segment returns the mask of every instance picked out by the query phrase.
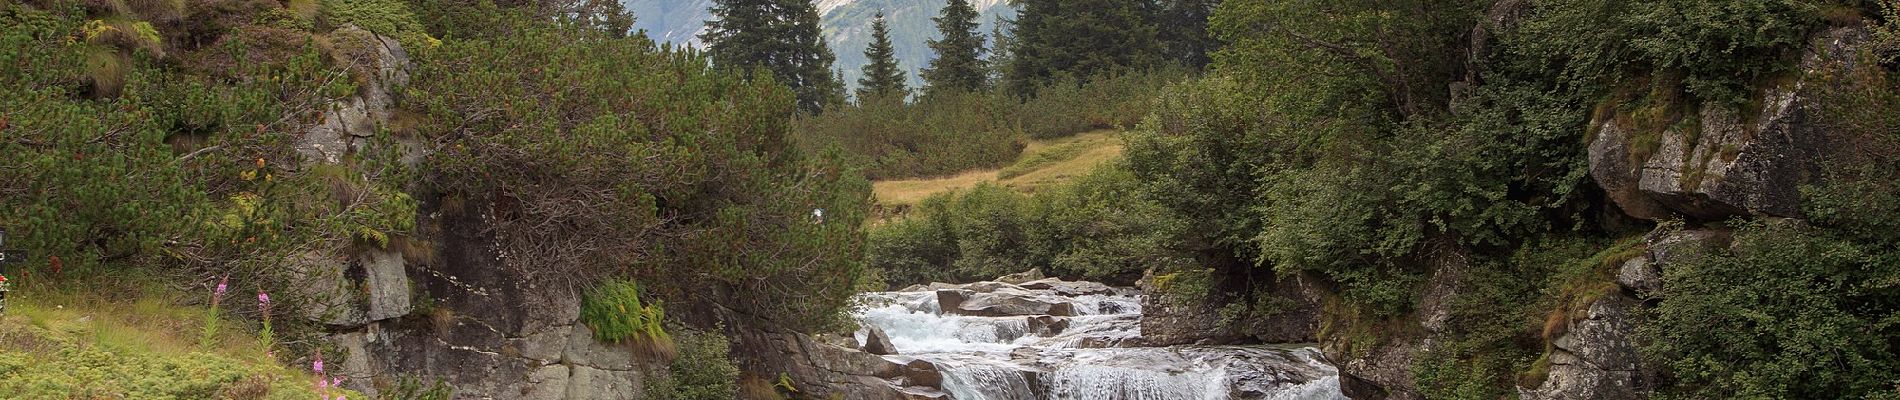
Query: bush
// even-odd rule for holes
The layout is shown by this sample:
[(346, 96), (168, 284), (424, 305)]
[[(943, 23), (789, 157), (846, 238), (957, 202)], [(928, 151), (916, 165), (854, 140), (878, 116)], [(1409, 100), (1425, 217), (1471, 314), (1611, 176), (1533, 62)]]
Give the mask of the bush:
[(727, 338), (716, 333), (702, 332), (688, 330), (679, 335), (680, 355), (669, 364), (665, 374), (650, 375), (645, 398), (651, 400), (725, 400), (737, 398), (740, 371), (728, 358), (730, 350)]
[(1900, 348), (1891, 338), (1900, 337), (1900, 329), (1891, 322), (1900, 309), (1892, 300), (1900, 295), (1900, 253), (1888, 243), (1859, 243), (1822, 231), (1787, 223), (1748, 223), (1737, 232), (1732, 252), (1708, 254), (1674, 265), (1663, 273), (1668, 295), (1655, 309), (1653, 322), (1640, 328), (1649, 343), (1643, 350), (1664, 363), (1678, 380), (1670, 393), (1688, 398), (1773, 398), (1802, 397), (1855, 398), (1892, 393), (1894, 382), (1900, 378)]
[[(466, 17), (498, 21), (477, 36), (446, 41), (416, 71), (404, 103), (417, 111), (417, 134), (442, 144), (427, 162), (426, 179), (440, 196), (473, 204), (461, 212), (492, 208), (490, 223), (510, 267), (526, 275), (524, 279), (586, 287), (615, 278), (638, 280), (644, 294), (674, 304), (703, 304), (694, 294), (725, 290), (748, 295), (722, 299), (725, 306), (796, 329), (818, 329), (844, 321), (843, 310), (861, 273), (861, 230), (870, 187), (834, 153), (805, 154), (790, 148), (791, 91), (767, 78), (754, 80), (712, 70), (697, 52), (662, 49), (643, 37), (618, 38), (607, 32), (542, 20), (523, 9)], [(825, 222), (813, 220), (814, 209), (824, 210)]]
[(1185, 227), (1154, 203), (1140, 198), (1132, 173), (1114, 163), (1064, 184), (1030, 195), (986, 183), (964, 191), (936, 195), (924, 201), (906, 217), (870, 229), (866, 262), (882, 271), (891, 286), (937, 281), (966, 282), (1037, 268), (1052, 276), (1102, 281), (1114, 284), (1131, 284), (1149, 268), (1172, 268), (1189, 264), (1188, 258), (1174, 249), (1175, 239)]
[(995, 167), (1015, 159), (1023, 148), (1022, 139), (1003, 121), (1016, 105), (1007, 97), (978, 93), (952, 93), (946, 92), (921, 99), (915, 104), (892, 101), (866, 102), (837, 109), (815, 116), (802, 116), (795, 122), (798, 146), (806, 151), (817, 151), (836, 146), (846, 151), (856, 164), (864, 166), (866, 175), (873, 179), (884, 179), (947, 175), (966, 170)]
[(637, 283), (629, 281), (610, 280), (594, 288), (584, 296), (580, 311), (580, 320), (591, 328), (596, 339), (611, 342), (618, 342), (629, 339), (651, 343), (666, 343), (669, 347), (672, 340), (663, 327), (665, 313), (661, 304), (643, 304)]
[(836, 146), (843, 148), (874, 179), (892, 179), (948, 175), (969, 170), (1003, 167), (1020, 156), (1025, 139), (1053, 139), (1099, 129), (1122, 129), (1132, 127), (1147, 114), (1152, 92), (1189, 76), (1187, 71), (1170, 69), (1146, 73), (1131, 73), (1110, 77), (1101, 77), (1082, 84), (1072, 80), (1051, 84), (1034, 99), (1022, 100), (998, 90), (986, 92), (936, 92), (908, 104), (901, 101), (868, 101), (815, 116), (802, 116), (795, 122), (798, 146), (809, 152)]

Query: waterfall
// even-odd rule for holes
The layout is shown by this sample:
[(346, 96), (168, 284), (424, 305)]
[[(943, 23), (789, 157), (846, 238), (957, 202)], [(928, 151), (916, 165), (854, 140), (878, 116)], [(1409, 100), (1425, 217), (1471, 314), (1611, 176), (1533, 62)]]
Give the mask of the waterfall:
[[(860, 294), (854, 315), (863, 327), (856, 336), (863, 343), (873, 328), (883, 331), (901, 359), (928, 361), (941, 373), (941, 390), (956, 400), (1186, 400), (1255, 399), (1318, 400), (1342, 399), (1336, 369), (1325, 363), (1317, 349), (1263, 346), (1194, 346), (1140, 347), (1140, 295), (1126, 290), (1110, 293), (1072, 294), (1047, 289), (1037, 290), (990, 282), (960, 286), (960, 296), (970, 296), (954, 309), (944, 310), (934, 289)], [(1016, 312), (1024, 310), (1045, 310), (1062, 316)]]

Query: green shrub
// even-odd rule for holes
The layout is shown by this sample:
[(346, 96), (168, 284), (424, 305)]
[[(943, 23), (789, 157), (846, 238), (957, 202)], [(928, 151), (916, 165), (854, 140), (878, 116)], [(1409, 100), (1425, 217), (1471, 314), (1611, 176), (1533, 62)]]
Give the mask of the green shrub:
[[(415, 71), (404, 105), (415, 110), (417, 135), (441, 144), (427, 162), (424, 180), (443, 197), (497, 210), (490, 224), (509, 263), (532, 279), (572, 282), (583, 287), (614, 278), (638, 280), (644, 293), (672, 304), (696, 304), (705, 300), (692, 294), (724, 289), (748, 295), (720, 299), (722, 305), (798, 329), (817, 329), (844, 321), (844, 309), (861, 274), (862, 230), (871, 185), (845, 166), (839, 153), (803, 153), (791, 148), (792, 93), (774, 81), (712, 71), (698, 52), (663, 49), (643, 37), (617, 38), (607, 32), (550, 22), (518, 9), (483, 12), (478, 8), (447, 11), (448, 16), (494, 24), (468, 33), (475, 36), (444, 41)], [(814, 209), (824, 209), (825, 222), (813, 220)]]
[(987, 92), (936, 92), (908, 104), (896, 101), (865, 102), (815, 116), (801, 116), (795, 123), (800, 148), (813, 151), (839, 145), (875, 180), (948, 175), (969, 170), (1002, 167), (1019, 157), (1025, 139), (1052, 139), (1095, 130), (1133, 127), (1147, 114), (1152, 93), (1190, 76), (1187, 71), (1170, 69), (1146, 73), (1131, 73), (1079, 83), (1072, 81), (1053, 83), (1035, 98), (1023, 101), (998, 89)]
[(611, 342), (627, 340), (658, 342), (668, 342), (672, 339), (664, 329), (665, 313), (661, 304), (643, 304), (638, 284), (632, 281), (610, 280), (587, 292), (583, 299), (580, 312), (580, 320), (591, 328), (596, 339)]
[(438, 46), (441, 42), (428, 34), (408, 5), (402, 0), (321, 0), (318, 20), (331, 27), (341, 27), (345, 25), (354, 25), (370, 32), (396, 38), (408, 51), (420, 51)]
[(650, 375), (644, 399), (655, 400), (724, 400), (737, 398), (740, 371), (728, 357), (730, 352), (728, 339), (716, 333), (687, 330), (679, 336), (680, 355), (669, 364), (665, 374)]
[(1643, 350), (1663, 363), (1678, 381), (1668, 393), (1686, 398), (1772, 398), (1805, 397), (1851, 398), (1892, 394), (1894, 381), (1900, 380), (1900, 350), (1890, 338), (1900, 337), (1900, 328), (1891, 323), (1900, 310), (1891, 300), (1900, 294), (1900, 256), (1887, 241), (1862, 244), (1822, 231), (1789, 223), (1748, 223), (1737, 232), (1732, 252), (1716, 252), (1673, 264), (1663, 273), (1668, 295), (1654, 310), (1653, 322), (1639, 328), (1649, 344)]
[(940, 194), (925, 200), (905, 217), (870, 229), (866, 262), (883, 272), (890, 286), (937, 281), (968, 282), (1040, 267), (1047, 274), (1068, 279), (1085, 279), (1130, 285), (1150, 267), (1168, 270), (1190, 264), (1189, 257), (1175, 250), (1175, 240), (1186, 227), (1156, 204), (1140, 197), (1134, 176), (1118, 164), (1109, 164), (1067, 183), (1046, 188), (1033, 195), (986, 183), (964, 191)]

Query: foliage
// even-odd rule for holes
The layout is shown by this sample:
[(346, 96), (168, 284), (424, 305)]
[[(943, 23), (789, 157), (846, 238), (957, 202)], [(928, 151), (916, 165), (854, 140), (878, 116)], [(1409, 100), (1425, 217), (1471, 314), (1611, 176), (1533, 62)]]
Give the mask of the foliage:
[[(621, 38), (583, 27), (551, 24), (511, 9), (495, 17), (494, 35), (444, 42), (416, 72), (405, 103), (419, 111), (418, 134), (442, 144), (428, 161), (427, 179), (442, 196), (471, 204), (460, 212), (494, 213), (485, 222), (497, 233), (499, 250), (510, 256), (504, 260), (530, 280), (588, 287), (611, 277), (639, 280), (645, 294), (677, 304), (702, 304), (692, 294), (728, 290), (749, 294), (728, 299), (723, 305), (797, 329), (817, 329), (838, 321), (859, 274), (860, 224), (870, 184), (842, 166), (836, 154), (807, 155), (790, 149), (788, 121), (795, 105), (792, 93), (766, 76), (750, 79), (711, 67), (695, 52), (660, 49), (643, 37)], [(825, 223), (811, 220), (814, 209), (825, 209)]]
[(650, 377), (645, 398), (655, 400), (723, 400), (737, 398), (740, 371), (728, 358), (730, 350), (727, 338), (716, 333), (687, 330), (679, 336), (680, 356), (674, 359), (666, 369), (666, 374)]
[(791, 88), (796, 95), (798, 110), (816, 115), (830, 105), (842, 103), (842, 83), (833, 74), (834, 53), (825, 43), (821, 34), (817, 9), (811, 0), (716, 0), (711, 10), (716, 17), (707, 22), (707, 28), (700, 37), (712, 59), (720, 68), (752, 74), (759, 70), (768, 71)]
[(839, 145), (873, 179), (941, 176), (969, 170), (1001, 167), (1018, 158), (1025, 138), (1051, 139), (1088, 131), (1134, 126), (1148, 111), (1148, 93), (1188, 78), (1186, 70), (1166, 69), (1150, 73), (1101, 77), (1082, 85), (1070, 80), (1045, 87), (1040, 97), (1024, 101), (997, 90), (982, 92), (938, 91), (926, 94), (910, 105), (889, 101), (862, 102), (816, 116), (802, 116), (795, 121), (798, 147), (811, 153)]
[(921, 73), (928, 91), (935, 92), (947, 90), (969, 92), (982, 90), (988, 86), (988, 65), (982, 56), (985, 51), (983, 38), (976, 33), (978, 14), (967, 0), (948, 0), (938, 16), (933, 18), (938, 30), (937, 38), (927, 43), (935, 56)]
[(1887, 339), (1900, 335), (1893, 323), (1900, 311), (1891, 300), (1898, 294), (1900, 255), (1889, 241), (1866, 243), (1787, 223), (1748, 223), (1737, 233), (1732, 253), (1707, 254), (1673, 266), (1663, 273), (1669, 297), (1654, 310), (1654, 322), (1640, 328), (1651, 344), (1643, 350), (1662, 359), (1679, 381), (1671, 392), (1684, 397), (1771, 398), (1797, 396), (1852, 397), (1891, 392), (1894, 381), (1900, 379), (1895, 344)]
[(1149, 268), (1183, 266), (1189, 261), (1171, 249), (1175, 235), (1186, 229), (1156, 204), (1140, 199), (1132, 173), (1110, 164), (1064, 185), (1047, 189), (1032, 196), (985, 183), (965, 191), (936, 195), (923, 202), (907, 217), (874, 227), (869, 233), (867, 257), (870, 266), (880, 269), (891, 286), (937, 281), (968, 282), (1039, 267), (1051, 276), (1129, 284)]
[(580, 320), (592, 330), (595, 338), (609, 342), (629, 340), (669, 343), (673, 338), (664, 330), (665, 315), (664, 308), (658, 303), (646, 304), (641, 301), (638, 283), (630, 281), (610, 280), (598, 285), (584, 296), (580, 311)]
[(381, 400), (452, 400), (454, 391), (443, 379), (426, 380), (411, 376), (404, 376), (396, 381), (392, 387), (382, 390), (377, 394), (376, 399)]
[(407, 49), (419, 50), (433, 47), (441, 42), (427, 34), (409, 6), (401, 0), (321, 0), (319, 20), (331, 26), (353, 25), (377, 34), (395, 37)]
[(1147, 10), (1141, 2), (1126, 0), (1024, 0), (1017, 3), (1020, 9), (1012, 34), (1011, 62), (1004, 79), (1004, 86), (1013, 94), (1026, 97), (1036, 94), (1041, 86), (1066, 79), (1084, 81), (1099, 75), (1124, 73), (1142, 70), (1159, 65), (1161, 61), (1156, 29)]
[(875, 179), (945, 175), (964, 170), (1000, 165), (1016, 158), (1023, 144), (1005, 122), (1015, 108), (1015, 102), (1007, 98), (976, 93), (935, 93), (910, 104), (894, 101), (862, 102), (816, 116), (802, 116), (795, 121), (798, 147), (806, 151), (816, 151), (836, 146), (852, 156), (854, 164), (861, 165), (867, 177)]
[(872, 24), (873, 40), (864, 52), (866, 58), (872, 61), (863, 67), (863, 77), (859, 81), (857, 96), (860, 102), (873, 101), (895, 97), (900, 99), (908, 95), (910, 91), (905, 84), (906, 78), (893, 56), (893, 52), (883, 14), (879, 13)]
[(1677, 381), (1667, 395), (1684, 398), (1865, 397), (1892, 396), (1894, 382), (1900, 381), (1900, 350), (1890, 338), (1900, 336), (1894, 325), (1900, 309), (1892, 300), (1900, 295), (1900, 248), (1891, 239), (1900, 233), (1900, 188), (1893, 183), (1900, 180), (1900, 126), (1893, 117), (1900, 104), (1887, 70), (1868, 62), (1853, 69), (1831, 68), (1822, 70), (1819, 115), (1830, 124), (1826, 139), (1840, 144), (1842, 152), (1822, 163), (1823, 183), (1803, 188), (1803, 211), (1813, 226), (1791, 221), (1743, 221), (1730, 248), (1702, 254), (1665, 270), (1663, 278), (1669, 294), (1654, 311), (1654, 323), (1642, 327), (1646, 356), (1668, 367)]
[[(356, 90), (347, 72), (330, 63), (334, 55), (315, 43), (310, 33), (256, 25), (217, 4), (191, 4), (184, 9), (196, 19), (238, 24), (178, 32), (179, 20), (144, 25), (161, 37), (193, 37), (191, 41), (168, 40), (164, 55), (147, 49), (67, 40), (83, 34), (92, 11), (76, 3), (51, 2), (44, 7), (9, 3), (0, 15), (1, 62), (36, 67), (0, 71), (0, 110), (0, 151), (10, 155), (0, 161), (0, 219), (15, 234), (12, 242), (46, 258), (33, 260), (23, 269), (46, 279), (118, 279), (156, 275), (194, 284), (229, 274), (243, 289), (276, 291), (289, 281), (281, 266), (291, 254), (349, 245), (360, 237), (399, 234), (413, 228), (415, 203), (400, 192), (412, 173), (386, 152), (362, 152), (343, 156), (340, 169), (290, 168), (301, 157), (292, 150), (293, 135), (316, 121), (327, 102)], [(88, 68), (102, 56), (113, 64), (118, 82), (111, 91), (98, 91), (99, 73)], [(358, 191), (344, 199), (334, 190), (340, 182)], [(231, 313), (253, 314), (256, 308), (230, 308)]]
[[(171, 299), (140, 294), (137, 300), (100, 299), (103, 294), (38, 285), (36, 290), (13, 291), (8, 315), (0, 321), (0, 392), (17, 399), (124, 398), (208, 398), (303, 399), (318, 398), (308, 375), (278, 364), (266, 354), (266, 349), (244, 333), (227, 331), (212, 338), (218, 346), (208, 348), (195, 346), (200, 338), (189, 327), (205, 317), (200, 310), (174, 306)], [(350, 398), (363, 398), (359, 393), (343, 393)]]

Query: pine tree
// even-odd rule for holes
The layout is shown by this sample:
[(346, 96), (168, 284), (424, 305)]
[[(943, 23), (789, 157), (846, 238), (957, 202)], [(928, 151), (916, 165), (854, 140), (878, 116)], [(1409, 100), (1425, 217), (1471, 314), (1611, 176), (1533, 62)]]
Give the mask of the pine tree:
[(1021, 8), (1016, 24), (1011, 64), (1007, 69), (1005, 83), (1012, 92), (1021, 95), (1032, 95), (1038, 86), (1063, 78), (1086, 80), (1095, 76), (1151, 67), (1163, 60), (1159, 46), (1151, 8), (1141, 0), (1018, 0)]
[(937, 55), (921, 73), (929, 91), (945, 89), (972, 91), (984, 88), (987, 84), (988, 66), (982, 56), (985, 50), (983, 40), (975, 31), (979, 25), (975, 20), (979, 15), (967, 0), (949, 0), (939, 16), (933, 19), (938, 27), (941, 38), (927, 42), (929, 46)]
[(860, 102), (895, 96), (900, 99), (910, 93), (905, 83), (906, 77), (894, 57), (894, 53), (883, 12), (877, 13), (872, 25), (873, 37), (864, 54), (869, 63), (863, 67), (863, 77), (858, 82), (860, 86), (856, 94)]
[(989, 77), (993, 82), (1003, 82), (1008, 67), (1013, 64), (1012, 50), (1014, 45), (1012, 33), (1015, 21), (996, 16), (991, 34), (991, 51), (990, 56), (987, 60)]
[(1171, 61), (1196, 69), (1205, 68), (1211, 61), (1209, 54), (1218, 46), (1218, 42), (1207, 33), (1208, 20), (1215, 8), (1220, 4), (1220, 0), (1169, 0), (1157, 17), (1158, 38), (1165, 56)]
[(707, 22), (707, 31), (699, 38), (708, 45), (708, 52), (719, 67), (750, 72), (762, 68), (774, 74), (775, 78), (789, 86), (797, 96), (799, 110), (810, 113), (820, 113), (825, 106), (842, 102), (841, 83), (831, 72), (835, 56), (824, 42), (815, 5), (809, 0), (715, 0), (710, 10), (716, 17)]

